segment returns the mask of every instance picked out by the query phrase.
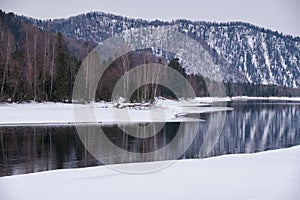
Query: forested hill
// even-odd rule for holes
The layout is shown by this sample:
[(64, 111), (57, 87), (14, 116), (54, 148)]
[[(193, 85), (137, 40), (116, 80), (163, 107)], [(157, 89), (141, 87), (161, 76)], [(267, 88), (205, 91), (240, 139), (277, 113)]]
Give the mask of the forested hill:
[[(77, 71), (86, 55), (95, 47), (97, 42), (102, 41), (114, 34), (122, 31), (127, 28), (150, 26), (161, 26), (170, 25), (178, 27), (178, 30), (196, 38), (209, 53), (213, 56), (216, 63), (221, 68), (225, 66), (235, 70), (224, 71), (228, 77), (235, 77), (228, 72), (242, 73), (249, 78), (241, 81), (244, 83), (234, 83), (227, 81), (225, 85), (228, 95), (269, 96), (300, 96), (300, 89), (290, 87), (299, 87), (299, 38), (284, 36), (278, 33), (258, 28), (251, 25), (235, 23), (225, 24), (219, 24), (203, 22), (193, 22), (181, 20), (170, 22), (135, 20), (109, 14), (99, 13), (91, 13), (66, 19), (47, 21), (36, 20), (22, 16), (18, 16), (12, 13), (6, 13), (0, 10), (0, 102), (20, 102), (33, 100), (38, 101), (70, 101), (72, 89)], [(128, 69), (149, 62), (154, 62), (167, 64), (182, 73), (191, 84), (198, 96), (209, 96), (207, 89), (219, 84), (208, 80), (197, 74), (197, 70), (179, 63), (180, 59), (169, 60), (155, 56), (148, 52), (144, 53), (132, 52), (128, 55)], [(120, 61), (115, 60), (99, 83), (96, 93), (96, 100), (109, 100), (115, 83), (124, 73), (124, 67)], [(164, 88), (149, 85), (136, 91), (133, 101), (151, 100), (154, 96), (164, 96), (173, 98), (172, 94)], [(262, 38), (269, 38), (262, 43)], [(259, 48), (265, 48), (265, 43), (268, 51)], [(251, 59), (246, 57), (253, 55)]]
[(12, 13), (5, 13), (0, 10), (0, 97), (0, 101), (22, 101), (27, 100), (46, 101), (60, 101), (70, 99), (72, 84), (81, 61), (96, 44), (70, 38), (63, 36), (64, 35), (41, 30), (35, 26), (22, 21)]
[[(300, 87), (300, 37), (295, 37), (286, 35), (273, 31), (246, 23), (241, 22), (219, 23), (215, 23), (199, 21), (195, 22), (186, 20), (176, 20), (169, 22), (157, 21), (149, 21), (138, 19), (132, 19), (121, 16), (99, 12), (92, 12), (80, 15), (64, 19), (57, 19), (50, 21), (44, 21), (27, 18), (23, 18), (24, 20), (34, 24), (44, 30), (50, 30), (56, 32), (60, 32), (64, 34), (78, 39), (89, 40), (100, 42), (115, 34), (131, 28), (171, 26), (180, 32), (184, 33), (200, 42), (205, 49), (209, 51), (215, 61), (219, 66), (221, 71), (225, 71), (224, 78), (231, 77), (226, 81), (243, 82), (247, 82), (255, 84), (275, 85), (298, 88)], [(199, 74), (198, 68), (182, 64), (188, 73)], [(237, 73), (243, 74), (243, 80), (237, 79)]]

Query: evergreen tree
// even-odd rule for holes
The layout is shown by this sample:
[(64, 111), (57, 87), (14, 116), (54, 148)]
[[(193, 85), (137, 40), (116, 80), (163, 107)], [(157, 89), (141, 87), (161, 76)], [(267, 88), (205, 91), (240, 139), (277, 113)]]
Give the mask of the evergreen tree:
[[(170, 81), (170, 84), (174, 86), (174, 88), (176, 88), (178, 92), (177, 96), (175, 97), (173, 93), (172, 94), (170, 90), (165, 91), (168, 97), (169, 96), (175, 98), (179, 98), (183, 97), (184, 91), (182, 90), (186, 89), (184, 87), (184, 83), (180, 80), (179, 80), (175, 77), (168, 77), (168, 81)], [(181, 75), (185, 77), (185, 72), (180, 63), (178, 58), (174, 58), (169, 62), (168, 66), (174, 69), (180, 73)]]
[(67, 48), (62, 34), (58, 32), (57, 38), (58, 36), (58, 44), (57, 51), (58, 49), (57, 62), (57, 68), (55, 84), (54, 96), (54, 100), (59, 101), (71, 100), (69, 99), (71, 98), (70, 91), (70, 81), (71, 83), (70, 76), (69, 55), (68, 49)]
[(181, 75), (185, 76), (185, 70), (184, 70), (179, 62), (179, 59), (177, 58), (173, 58), (168, 65), (170, 67), (174, 69), (180, 73)]

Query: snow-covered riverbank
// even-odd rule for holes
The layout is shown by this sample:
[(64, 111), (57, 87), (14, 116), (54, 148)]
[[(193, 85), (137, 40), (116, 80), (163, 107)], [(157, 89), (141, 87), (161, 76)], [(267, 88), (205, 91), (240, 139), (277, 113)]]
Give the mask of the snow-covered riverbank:
[[(134, 175), (121, 173), (105, 166), (77, 169), (71, 169), (59, 170), (7, 177), (0, 178), (0, 200), (57, 200), (70, 199), (74, 200), (91, 199), (141, 199), (145, 200), (162, 199), (197, 199), (195, 200), (204, 199), (225, 199), (238, 200), (249, 199), (262, 200), (266, 199), (279, 200), (295, 200), (299, 199), (300, 193), (299, 187), (300, 177), (300, 145), (292, 148), (276, 150), (253, 154), (228, 155), (224, 156), (200, 160), (196, 159), (192, 160), (181, 160), (168, 167), (163, 170), (148, 174)], [(147, 163), (132, 163), (131, 165), (147, 165)]]
[(231, 99), (232, 101), (237, 100), (261, 100), (278, 101), (283, 101), (298, 102), (300, 101), (300, 97), (256, 97), (240, 96), (235, 96), (237, 97), (232, 97)]
[(0, 104), (0, 126), (21, 125), (65, 125), (77, 123), (120, 123), (143, 122), (166, 122), (189, 121), (201, 121), (198, 119), (185, 117), (186, 114), (193, 113), (202, 113), (223, 111), (232, 110), (231, 108), (225, 107), (214, 107), (206, 106), (213, 103), (233, 101), (262, 100), (300, 102), (300, 98), (294, 97), (252, 97), (241, 96), (232, 98), (226, 97), (222, 98), (212, 97), (198, 97), (192, 100), (186, 101), (176, 101), (164, 99), (157, 99), (156, 103), (150, 106), (146, 104), (145, 105), (123, 104), (115, 109), (116, 103), (106, 102), (99, 102), (86, 105), (76, 105), (76, 107), (83, 110), (88, 109), (95, 113), (95, 118), (91, 119), (83, 117), (74, 119), (74, 105), (72, 104), (47, 102), (41, 103), (34, 103), (36, 102), (19, 104), (13, 103), (4, 103)]
[[(230, 108), (222, 107), (204, 107), (208, 103), (206, 98), (203, 104), (197, 100), (189, 101), (179, 101), (181, 102), (163, 99), (165, 100), (160, 99), (152, 106), (139, 106), (125, 107), (129, 105), (124, 104), (122, 109), (115, 108), (116, 104), (108, 102), (91, 103), (87, 105), (58, 103), (49, 102), (41, 103), (7, 104), (0, 104), (0, 125), (29, 125), (27, 124), (36, 125), (45, 125), (49, 124), (54, 125), (63, 125), (77, 123), (119, 123), (142, 122), (164, 122), (187, 121), (199, 121), (199, 119), (193, 118), (187, 118), (183, 116), (189, 113), (198, 113), (213, 112), (231, 110)], [(75, 105), (77, 110), (91, 110), (95, 115), (95, 119), (90, 119), (84, 117), (74, 118), (74, 107)]]

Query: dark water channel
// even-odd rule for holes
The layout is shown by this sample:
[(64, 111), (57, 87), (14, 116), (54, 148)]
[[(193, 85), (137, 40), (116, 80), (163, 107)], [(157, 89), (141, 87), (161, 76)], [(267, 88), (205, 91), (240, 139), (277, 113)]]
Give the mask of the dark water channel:
[[(135, 125), (100, 125), (106, 136), (115, 146), (126, 151), (136, 153), (148, 153), (160, 149), (169, 144), (176, 138), (176, 134), (182, 125), (181, 137), (177, 138), (179, 146), (189, 140), (193, 140), (188, 149), (180, 156), (181, 159), (198, 158), (216, 156), (227, 154), (251, 153), (275, 149), (284, 148), (300, 144), (300, 103), (278, 102), (250, 101), (238, 101), (232, 102), (227, 106), (233, 107), (234, 111), (223, 112), (224, 121), (224, 125), (215, 138), (208, 151), (204, 152), (201, 148), (205, 142), (209, 126), (214, 126), (211, 119), (214, 114), (201, 114), (200, 118), (206, 120), (203, 122), (185, 122), (180, 125), (180, 123), (166, 123), (158, 133), (149, 138), (138, 138), (127, 134), (122, 130), (131, 129)], [(75, 126), (8, 126), (0, 128), (0, 176), (12, 175), (30, 173), (41, 171), (66, 168), (76, 168), (100, 165), (103, 163), (97, 160), (83, 145), (83, 136), (79, 137)], [(125, 158), (114, 152), (110, 152), (107, 156), (106, 163), (118, 163), (133, 162), (138, 161), (134, 158)], [(165, 152), (169, 155), (160, 155), (158, 160), (169, 159), (173, 159), (172, 152)], [(189, 137), (192, 133), (197, 133), (195, 138)], [(92, 129), (96, 127), (91, 126), (84, 128)]]

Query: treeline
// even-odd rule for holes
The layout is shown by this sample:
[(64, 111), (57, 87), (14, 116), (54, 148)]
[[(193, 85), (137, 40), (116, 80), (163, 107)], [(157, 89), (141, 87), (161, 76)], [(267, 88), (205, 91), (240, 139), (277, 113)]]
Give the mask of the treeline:
[(229, 96), (249, 96), (264, 97), (277, 96), (282, 97), (280, 96), (289, 97), (300, 97), (300, 89), (296, 88), (289, 88), (284, 86), (270, 85), (262, 85), (247, 83), (224, 83), (224, 85), (226, 89), (226, 94)]
[(0, 101), (16, 102), (33, 100), (38, 101), (63, 101), (71, 99), (71, 90), (75, 77), (77, 71), (81, 63), (81, 59), (87, 54), (94, 44), (88, 42), (78, 41), (64, 37), (61, 33), (56, 34), (49, 32), (43, 31), (32, 25), (22, 22), (12, 13), (7, 14), (0, 11), (0, 97)]
[[(113, 62), (105, 72), (100, 80), (96, 93), (96, 100), (112, 101), (112, 92), (116, 84), (123, 74), (136, 66), (149, 63), (166, 64), (177, 71), (187, 80), (194, 90), (196, 96), (202, 97), (207, 96), (215, 96), (211, 92), (218, 94), (218, 90), (224, 90), (223, 95), (230, 96), (259, 96), (263, 97), (276, 96), (300, 96), (300, 89), (283, 87), (284, 86), (268, 85), (259, 85), (247, 83), (240, 83), (218, 82), (196, 75), (187, 75), (180, 63), (178, 58), (174, 58), (168, 63), (161, 58), (158, 58), (148, 53), (134, 53), (132, 52), (122, 56)], [(132, 102), (150, 101), (154, 99), (154, 97), (160, 96), (168, 98), (175, 99), (182, 97), (185, 93), (186, 88), (182, 87), (183, 83), (175, 77), (170, 77), (166, 76), (159, 76), (160, 78), (168, 80), (173, 87), (177, 88), (180, 93), (181, 90), (181, 96), (176, 96), (170, 89), (158, 84), (146, 84), (136, 90), (130, 97), (126, 97), (126, 88), (130, 88), (130, 81), (125, 81), (124, 93), (121, 93), (120, 96)], [(158, 75), (153, 76), (153, 74), (163, 73), (161, 72), (149, 72), (146, 71), (133, 77), (127, 77), (137, 82), (148, 80), (155, 80)]]
[[(131, 70), (136, 66), (140, 66), (150, 64), (150, 68), (144, 68), (144, 70), (135, 70), (136, 73), (129, 77), (124, 76), (124, 80), (122, 90), (119, 95), (127, 101), (136, 102), (150, 101), (159, 96), (175, 99), (184, 96), (186, 92), (182, 80), (175, 76), (171, 77), (172, 75), (168, 74), (166, 69), (161, 69), (155, 68), (155, 65), (167, 65), (171, 68), (175, 70), (184, 77), (186, 78), (186, 74), (184, 70), (181, 66), (177, 57), (168, 62), (162, 59), (163, 58), (156, 57), (149, 52), (145, 51), (143, 52), (131, 52), (120, 57), (113, 62), (105, 72), (99, 82), (98, 87), (96, 93), (96, 100), (113, 101), (112, 97), (112, 93), (119, 79), (123, 76), (125, 72)], [(148, 84), (142, 84), (142, 86), (138, 88), (128, 97), (129, 93), (131, 87), (135, 87), (135, 85), (141, 83), (150, 83)], [(166, 87), (167, 85), (171, 86), (177, 90), (177, 97), (170, 88)], [(158, 82), (165, 83), (163, 84), (153, 84)], [(154, 69), (151, 69), (152, 64)]]

